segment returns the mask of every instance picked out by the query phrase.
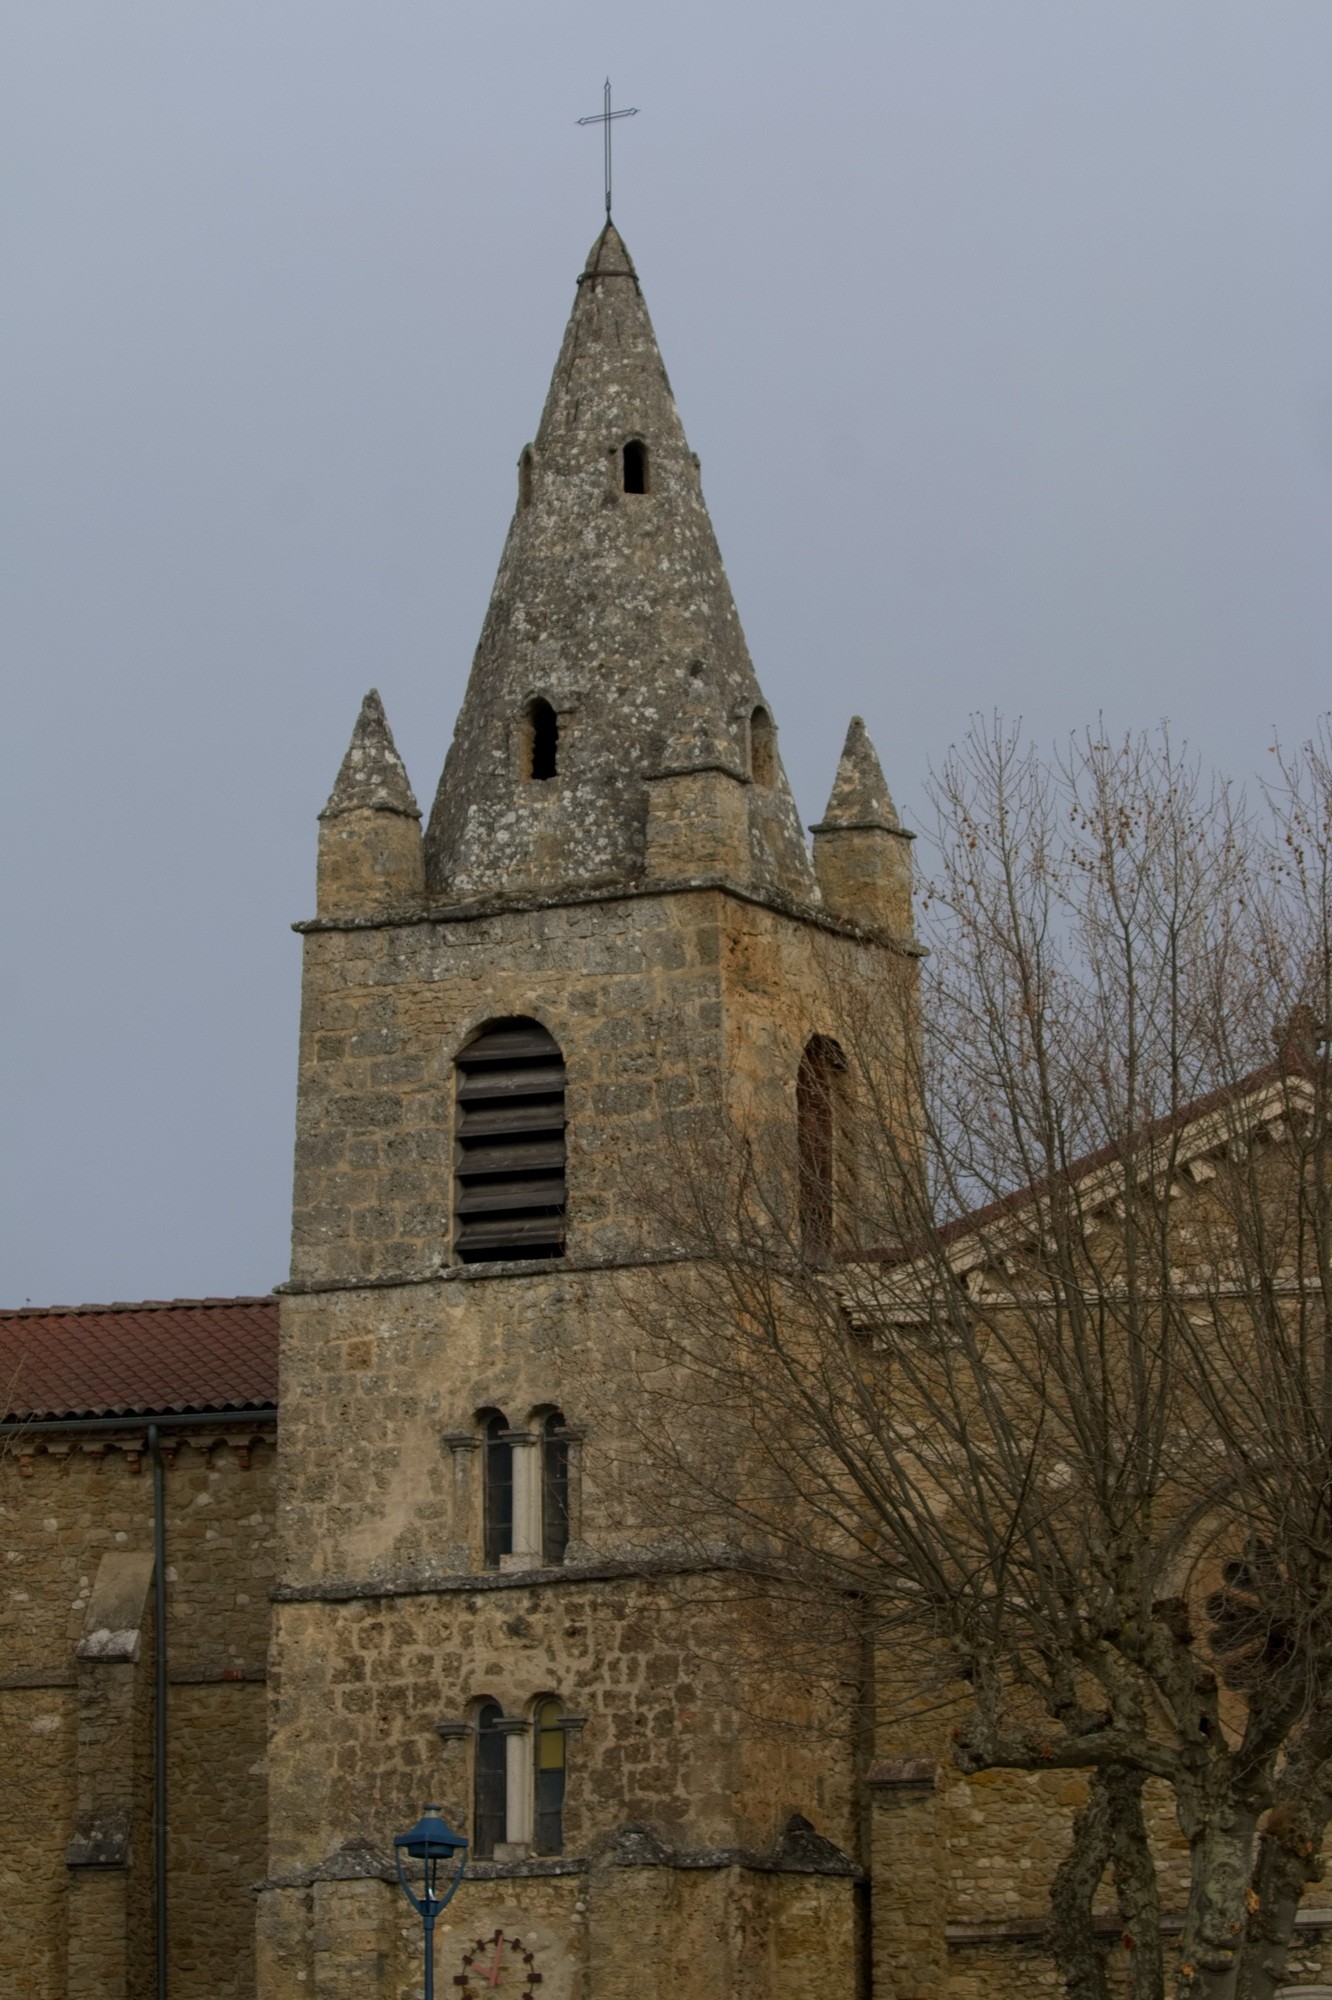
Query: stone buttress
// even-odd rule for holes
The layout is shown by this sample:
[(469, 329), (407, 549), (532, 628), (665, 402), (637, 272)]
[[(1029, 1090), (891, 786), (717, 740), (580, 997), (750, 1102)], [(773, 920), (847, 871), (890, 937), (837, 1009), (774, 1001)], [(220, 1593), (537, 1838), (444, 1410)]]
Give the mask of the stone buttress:
[(414, 801), (376, 696), (369, 699), (321, 826), (319, 912), (306, 933), (291, 1282), (283, 1300), (278, 1583), (271, 1663), (269, 1873), (259, 1895), (258, 1956), (262, 2000), (412, 1990), (420, 1929), (390, 1878), (390, 1840), (435, 1802), (481, 1851), (443, 1929), (442, 1990), (464, 1995), (483, 1938), (502, 1991), (584, 2000), (784, 2000), (816, 1990), (852, 1994), (868, 1962), (866, 1754), (857, 1731), (800, 1728), (754, 1666), (744, 1610), (656, 1519), (629, 1527), (615, 1494), (633, 1434), (607, 1417), (631, 1376), (636, 1312), (648, 1311), (666, 1227), (642, 1194), (678, 1132), (739, 1104), (791, 1123), (802, 1051), (836, 1029), (829, 997), (843, 983), (911, 980), (907, 846), (863, 730), (849, 745), (812, 866), (636, 276), (621, 239), (608, 223), (585, 266), (536, 440), (520, 458), (518, 503), (422, 850)]

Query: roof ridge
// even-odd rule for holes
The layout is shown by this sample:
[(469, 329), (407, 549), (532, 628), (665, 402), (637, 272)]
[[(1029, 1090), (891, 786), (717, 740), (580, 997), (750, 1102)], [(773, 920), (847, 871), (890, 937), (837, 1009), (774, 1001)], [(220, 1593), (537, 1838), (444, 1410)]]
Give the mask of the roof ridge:
[(930, 1234), (923, 1233), (914, 1243), (871, 1250), (846, 1262), (907, 1263), (920, 1254), (920, 1246), (932, 1241), (946, 1246), (997, 1221), (1035, 1206), (1057, 1184), (1072, 1185), (1121, 1159), (1127, 1162), (1162, 1139), (1201, 1123), (1223, 1108), (1238, 1104), (1266, 1088), (1300, 1074), (1301, 1064), (1283, 1052), (1274, 1059), (1208, 1091), (1178, 1107), (1145, 1122), (1136, 1133), (1125, 1133), (1077, 1156), (1049, 1174), (994, 1197), (943, 1222)]
[(277, 1292), (258, 1295), (212, 1296), (196, 1298), (155, 1299), (69, 1305), (58, 1304), (43, 1306), (0, 1307), (0, 1319), (55, 1317), (152, 1311), (188, 1310), (193, 1311), (279, 1304)]

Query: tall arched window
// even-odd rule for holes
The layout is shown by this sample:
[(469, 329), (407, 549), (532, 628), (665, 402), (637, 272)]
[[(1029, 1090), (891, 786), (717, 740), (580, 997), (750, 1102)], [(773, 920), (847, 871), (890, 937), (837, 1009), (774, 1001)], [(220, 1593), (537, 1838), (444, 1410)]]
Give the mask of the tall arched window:
[(563, 1850), (563, 1809), (566, 1773), (566, 1737), (562, 1704), (554, 1698), (539, 1702), (534, 1719), (534, 1846), (538, 1855), (557, 1855)]
[(623, 447), (623, 491), (627, 494), (646, 494), (648, 490), (648, 448), (642, 440), (632, 438)]
[(841, 1047), (829, 1037), (814, 1036), (804, 1050), (797, 1077), (797, 1123), (800, 1233), (803, 1252), (813, 1262), (826, 1262), (831, 1256), (835, 1240), (839, 1142), (846, 1063)]
[(770, 788), (775, 782), (776, 762), (775, 730), (770, 716), (765, 708), (757, 705), (752, 712), (750, 720), (750, 771), (755, 783)]
[(507, 1758), (506, 1735), (501, 1726), (504, 1720), (502, 1707), (494, 1700), (483, 1702), (477, 1713), (472, 1854), (477, 1859), (493, 1859), (496, 1845), (505, 1841), (507, 1833)]
[(543, 1560), (549, 1566), (563, 1563), (569, 1538), (569, 1445), (563, 1416), (558, 1412), (551, 1412), (542, 1424), (542, 1526)]
[(519, 461), (519, 510), (525, 510), (531, 505), (534, 461), (531, 445), (524, 448)]
[(456, 1065), (455, 1254), (463, 1262), (562, 1256), (565, 1242), (565, 1069), (558, 1043), (535, 1021), (518, 1018), (494, 1024), (480, 1031), (458, 1056)]
[(536, 698), (527, 707), (524, 729), (523, 777), (528, 780), (543, 781), (554, 779), (558, 773), (559, 724), (557, 714), (551, 703), (543, 698)]
[(513, 1552), (514, 1498), (514, 1449), (509, 1437), (509, 1422), (501, 1412), (493, 1412), (486, 1422), (484, 1434), (484, 1545), (486, 1566), (498, 1569), (502, 1557)]

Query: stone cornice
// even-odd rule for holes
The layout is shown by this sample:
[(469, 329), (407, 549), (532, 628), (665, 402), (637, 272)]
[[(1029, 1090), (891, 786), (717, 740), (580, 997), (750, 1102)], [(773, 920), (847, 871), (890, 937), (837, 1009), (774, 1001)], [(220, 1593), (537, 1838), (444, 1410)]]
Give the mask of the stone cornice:
[(510, 1571), (489, 1570), (424, 1577), (412, 1576), (389, 1579), (325, 1579), (305, 1584), (279, 1583), (269, 1591), (270, 1601), (277, 1604), (341, 1603), (473, 1593), (628, 1580), (650, 1580), (664, 1577), (732, 1573), (749, 1567), (740, 1558), (710, 1557), (673, 1557), (608, 1560)]
[[(610, 1866), (664, 1869), (682, 1873), (737, 1868), (750, 1873), (832, 1876), (863, 1880), (866, 1871), (849, 1857), (800, 1859), (787, 1857), (776, 1851), (770, 1854), (735, 1848), (647, 1851), (630, 1854), (610, 1853)], [(254, 1885), (255, 1891), (305, 1889), (319, 1882), (376, 1879), (396, 1884), (397, 1878), (393, 1865), (365, 1850), (357, 1850), (333, 1857), (318, 1866), (275, 1874)], [(469, 1861), (465, 1879), (470, 1882), (490, 1882), (588, 1874), (603, 1857), (561, 1856), (509, 1861)]]
[[(666, 1253), (595, 1259), (558, 1258), (540, 1259), (519, 1259), (472, 1265), (442, 1265), (425, 1272), (378, 1277), (291, 1279), (274, 1288), (278, 1295), (298, 1296), (450, 1283), (481, 1283), (504, 1279), (546, 1280), (553, 1276), (614, 1272), (676, 1264), (689, 1260), (685, 1252)], [(452, 1445), (455, 1433), (444, 1440)]]
[(420, 910), (402, 909), (370, 915), (305, 919), (293, 923), (292, 930), (303, 935), (477, 922), (494, 917), (710, 892), (724, 895), (840, 937), (876, 945), (906, 957), (924, 957), (925, 949), (913, 940), (901, 938), (874, 927), (859, 926), (772, 889), (758, 889), (720, 874), (673, 880), (608, 884), (546, 896), (514, 894), (454, 903), (433, 903)]

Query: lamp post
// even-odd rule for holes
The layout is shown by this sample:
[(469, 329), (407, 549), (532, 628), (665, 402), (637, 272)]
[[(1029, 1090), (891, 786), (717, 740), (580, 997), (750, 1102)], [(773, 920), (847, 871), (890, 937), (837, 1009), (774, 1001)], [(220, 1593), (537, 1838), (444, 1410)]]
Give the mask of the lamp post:
[[(399, 1882), (410, 1903), (422, 1918), (424, 1933), (425, 1974), (424, 2000), (434, 2000), (434, 1926), (439, 1914), (456, 1892), (464, 1872), (468, 1844), (466, 1839), (454, 1833), (434, 1806), (427, 1805), (423, 1816), (409, 1832), (394, 1838), (395, 1860)], [(422, 1864), (423, 1889), (420, 1897), (413, 1891), (404, 1866), (404, 1855)], [(438, 1864), (450, 1862), (458, 1856), (456, 1871), (442, 1894), (435, 1889)]]

